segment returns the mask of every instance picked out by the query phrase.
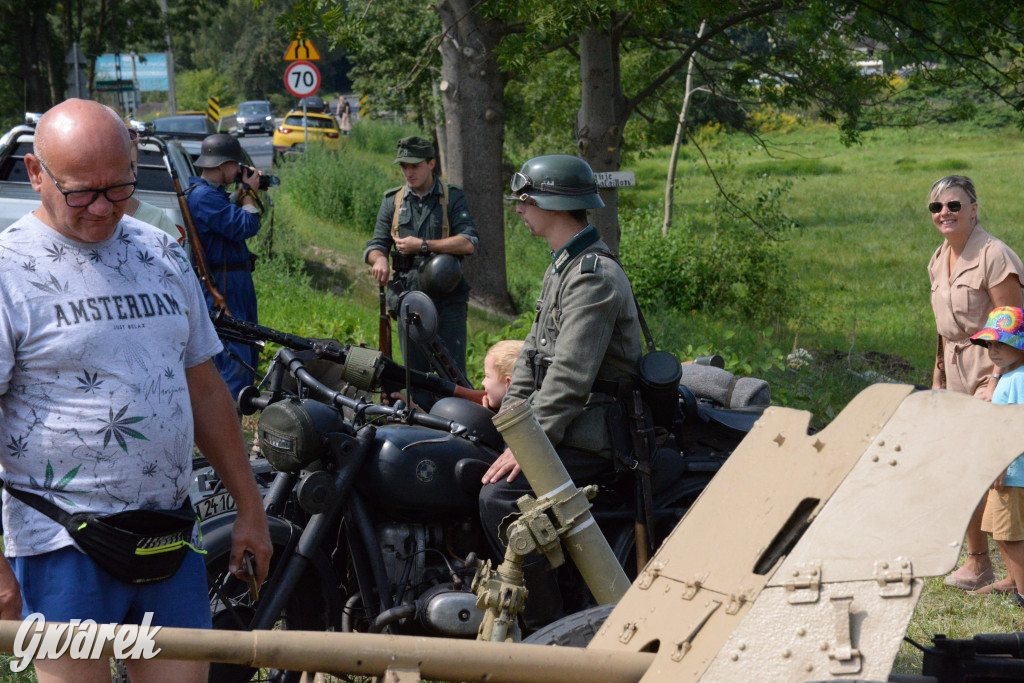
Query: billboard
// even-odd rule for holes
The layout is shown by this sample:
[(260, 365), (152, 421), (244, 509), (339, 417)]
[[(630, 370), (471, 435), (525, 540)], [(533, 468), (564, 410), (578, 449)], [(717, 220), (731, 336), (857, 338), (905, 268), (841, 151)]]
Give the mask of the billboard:
[(96, 73), (95, 77), (97, 81), (133, 80), (137, 81), (139, 92), (154, 91), (168, 91), (166, 53), (122, 54), (118, 55), (120, 63), (120, 74), (117, 74), (115, 55), (108, 53), (96, 57)]

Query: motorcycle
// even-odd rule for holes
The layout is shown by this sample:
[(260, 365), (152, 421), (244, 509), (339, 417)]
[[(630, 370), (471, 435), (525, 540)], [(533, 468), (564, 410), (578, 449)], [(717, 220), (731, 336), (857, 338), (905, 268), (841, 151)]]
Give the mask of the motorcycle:
[[(221, 493), (213, 514), (207, 509), (202, 525), (214, 629), (335, 630), (474, 638), (483, 616), (470, 585), (487, 543), (477, 514), (482, 475), (504, 447), (487, 409), (464, 398), (469, 390), (439, 376), (405, 369), (373, 349), (297, 337), (223, 316), (216, 321), (219, 333), (280, 344), (260, 391), (254, 387), (242, 393), (238, 405), (244, 414), (260, 413), (258, 432), (262, 452), (276, 472), (264, 497), (274, 551), (267, 582), (256, 591), (227, 571), (234, 514), (228, 494)], [(683, 390), (679, 403), (685, 428), (662, 443), (654, 456), (666, 462), (653, 495), (653, 529), (661, 537), (671, 531), (763, 410), (716, 410)], [(603, 491), (594, 502), (593, 515), (627, 572), (637, 563), (635, 491)], [(404, 381), (442, 396), (428, 412), (410, 408), (400, 401), (390, 407), (367, 401), (366, 394)], [(257, 673), (250, 668), (213, 664), (210, 681), (248, 681)], [(325, 364), (333, 376), (355, 386), (356, 392), (324, 383)], [(265, 680), (297, 680), (296, 672), (271, 671)]]

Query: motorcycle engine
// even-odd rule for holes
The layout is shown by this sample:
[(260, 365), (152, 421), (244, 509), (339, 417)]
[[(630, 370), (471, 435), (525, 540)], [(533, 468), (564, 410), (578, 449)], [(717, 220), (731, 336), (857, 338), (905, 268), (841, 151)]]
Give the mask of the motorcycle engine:
[(439, 540), (443, 538), (443, 528), (433, 525), (395, 523), (378, 525), (377, 533), (384, 560), (385, 570), (391, 583), (404, 602), (414, 599), (417, 606), (417, 618), (424, 629), (440, 637), (474, 638), (485, 613), (476, 607), (476, 595), (469, 591), (468, 580), (456, 587), (451, 577), (453, 567), (449, 563)]

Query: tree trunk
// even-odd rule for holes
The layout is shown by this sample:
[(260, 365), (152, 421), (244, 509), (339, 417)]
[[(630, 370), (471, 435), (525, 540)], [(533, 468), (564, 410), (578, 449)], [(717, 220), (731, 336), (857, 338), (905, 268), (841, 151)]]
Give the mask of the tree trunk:
[[(666, 182), (664, 220), (662, 228), (662, 233), (666, 238), (672, 221), (674, 192), (674, 182), (677, 166), (677, 162), (680, 144), (684, 133), (689, 102), (693, 91), (692, 84), (695, 61), (695, 53), (689, 60), (684, 92), (684, 97), (678, 120), (669, 161), (669, 165)], [(706, 27), (706, 21), (702, 21), (696, 37), (701, 37)]]
[(24, 85), (24, 111), (45, 112), (53, 103), (50, 90), (49, 66), (48, 41), (42, 34), (49, 31), (47, 15), (51, 2), (37, 2), (28, 4), (11, 12), (9, 16), (18, 42), (21, 61), (20, 69)]
[(482, 17), (473, 9), (476, 5), (468, 0), (442, 0), (434, 5), (442, 20), (444, 36), (440, 49), (442, 54), (442, 80), (440, 86), (445, 114), (447, 176), (450, 182), (460, 186), (465, 192), (481, 240), (475, 255), (463, 261), (464, 272), (474, 291), (474, 296), (493, 308), (507, 312), (513, 311), (506, 281), (502, 195), (502, 162), (504, 111), (504, 80), (494, 52), (506, 28), (501, 22)]
[[(581, 89), (581, 105), (577, 115), (576, 130), (577, 145), (581, 158), (587, 161), (595, 172), (618, 171), (620, 166), (625, 104), (621, 86), (619, 58), (619, 36), (603, 26), (593, 25), (580, 35)], [(591, 222), (598, 230), (604, 240), (614, 252), (618, 252), (620, 235), (617, 188), (602, 188), (600, 194), (606, 206), (589, 212)], [(614, 15), (611, 24), (615, 22)]]

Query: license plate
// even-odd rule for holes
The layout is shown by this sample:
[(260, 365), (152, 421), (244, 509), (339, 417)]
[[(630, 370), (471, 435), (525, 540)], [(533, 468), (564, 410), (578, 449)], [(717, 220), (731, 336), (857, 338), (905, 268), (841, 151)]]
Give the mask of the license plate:
[(205, 498), (199, 501), (195, 507), (200, 520), (205, 520), (237, 509), (237, 504), (231, 495), (226, 492), (222, 492)]

